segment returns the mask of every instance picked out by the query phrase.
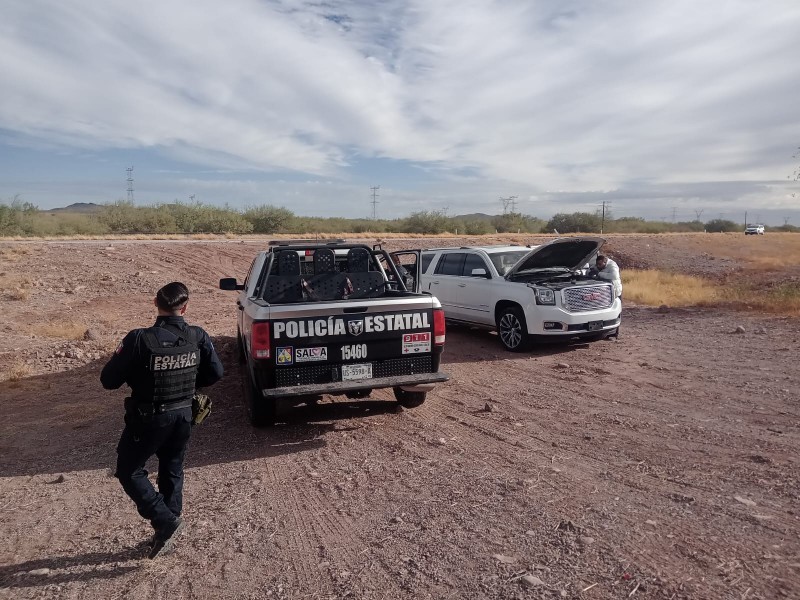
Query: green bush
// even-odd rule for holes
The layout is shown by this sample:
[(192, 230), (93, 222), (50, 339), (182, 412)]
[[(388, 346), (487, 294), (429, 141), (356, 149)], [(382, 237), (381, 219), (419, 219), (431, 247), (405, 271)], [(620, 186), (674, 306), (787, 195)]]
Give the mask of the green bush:
[(447, 231), (450, 221), (443, 211), (421, 211), (413, 213), (404, 220), (402, 232), (425, 234), (438, 234)]
[(595, 214), (576, 212), (571, 214), (559, 213), (555, 215), (549, 220), (545, 226), (545, 231), (549, 233), (556, 229), (560, 233), (599, 233), (601, 229), (601, 217)]
[(736, 232), (743, 231), (744, 228), (740, 225), (730, 220), (715, 219), (705, 223), (705, 230), (709, 232)]
[(286, 208), (267, 205), (249, 208), (244, 213), (244, 218), (252, 224), (252, 231), (255, 233), (275, 233), (288, 230), (295, 218), (294, 213)]
[(540, 233), (545, 223), (542, 219), (514, 212), (512, 212), (494, 217), (491, 222), (494, 229), (499, 233)]

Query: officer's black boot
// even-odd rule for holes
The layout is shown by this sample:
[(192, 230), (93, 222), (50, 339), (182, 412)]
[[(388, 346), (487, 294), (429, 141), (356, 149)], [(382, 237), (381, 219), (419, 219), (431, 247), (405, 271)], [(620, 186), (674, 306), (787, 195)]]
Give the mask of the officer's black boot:
[(181, 518), (177, 518), (162, 528), (157, 528), (155, 534), (153, 543), (148, 556), (151, 559), (168, 554), (172, 550), (176, 537), (183, 528), (184, 524)]

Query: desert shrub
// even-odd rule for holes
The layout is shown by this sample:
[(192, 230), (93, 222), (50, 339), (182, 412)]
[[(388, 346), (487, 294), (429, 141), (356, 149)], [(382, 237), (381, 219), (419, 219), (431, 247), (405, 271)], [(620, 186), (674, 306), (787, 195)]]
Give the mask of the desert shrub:
[(744, 228), (738, 224), (729, 220), (715, 219), (707, 222), (705, 225), (705, 230), (709, 232), (735, 232), (742, 231)]
[(402, 231), (407, 233), (438, 234), (447, 231), (450, 222), (446, 215), (441, 211), (434, 210), (432, 211), (421, 211), (413, 213), (403, 221)]
[(459, 232), (463, 232), (468, 235), (482, 235), (494, 232), (492, 225), (488, 221), (480, 219), (471, 219), (460, 222), (458, 229)]
[(255, 233), (274, 233), (288, 230), (295, 217), (294, 213), (286, 208), (267, 205), (249, 208), (244, 212), (243, 217), (252, 224), (252, 231)]
[(528, 215), (524, 215), (520, 213), (512, 212), (496, 216), (492, 219), (491, 223), (494, 229), (499, 233), (540, 233), (545, 223), (543, 220)]
[(560, 213), (555, 215), (549, 220), (545, 226), (545, 231), (550, 232), (556, 230), (560, 233), (599, 233), (601, 228), (601, 217), (595, 214), (577, 212), (572, 214)]
[(0, 235), (7, 236), (33, 235), (35, 219), (39, 212), (37, 207), (30, 203), (21, 201), (18, 195), (8, 203), (4, 203), (0, 202)]

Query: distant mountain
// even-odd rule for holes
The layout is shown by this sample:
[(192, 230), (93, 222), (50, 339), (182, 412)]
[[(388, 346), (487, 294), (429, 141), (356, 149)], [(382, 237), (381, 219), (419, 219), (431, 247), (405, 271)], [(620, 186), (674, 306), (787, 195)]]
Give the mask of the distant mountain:
[(496, 215), (490, 215), (483, 213), (472, 213), (470, 214), (457, 215), (452, 218), (467, 220), (484, 221), (490, 221), (498, 216)]
[(72, 213), (80, 213), (87, 214), (94, 213), (102, 209), (102, 206), (94, 203), (75, 203), (65, 207), (61, 207), (43, 211), (49, 213), (63, 213), (67, 212)]

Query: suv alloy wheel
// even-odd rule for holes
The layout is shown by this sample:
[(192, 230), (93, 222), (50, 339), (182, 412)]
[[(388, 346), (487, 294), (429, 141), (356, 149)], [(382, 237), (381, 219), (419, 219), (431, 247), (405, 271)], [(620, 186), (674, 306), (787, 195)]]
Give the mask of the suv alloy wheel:
[(498, 316), (497, 321), (497, 328), (501, 343), (507, 350), (517, 352), (523, 351), (527, 348), (529, 339), (527, 332), (527, 327), (524, 315), (521, 309), (515, 306), (510, 306), (503, 309)]

